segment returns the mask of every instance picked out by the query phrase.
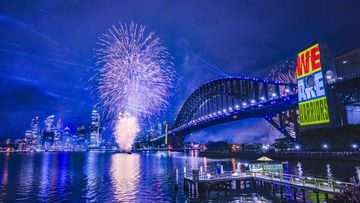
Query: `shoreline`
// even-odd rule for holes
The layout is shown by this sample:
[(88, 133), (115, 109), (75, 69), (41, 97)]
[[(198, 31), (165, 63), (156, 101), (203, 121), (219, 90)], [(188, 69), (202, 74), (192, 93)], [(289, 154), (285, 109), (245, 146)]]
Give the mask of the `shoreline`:
[(347, 161), (360, 161), (360, 152), (289, 152), (283, 153), (285, 152), (277, 153), (250, 153), (228, 152), (199, 152), (199, 157), (218, 158), (241, 158), (256, 159), (262, 156), (266, 156), (272, 159), (285, 160), (326, 160)]

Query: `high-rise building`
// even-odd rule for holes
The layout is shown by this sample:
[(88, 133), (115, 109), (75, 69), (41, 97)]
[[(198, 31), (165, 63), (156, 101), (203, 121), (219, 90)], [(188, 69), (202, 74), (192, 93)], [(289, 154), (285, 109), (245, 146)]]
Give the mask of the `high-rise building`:
[(158, 122), (158, 127), (157, 125), (158, 130), (157, 128), (157, 133), (160, 135), (162, 135), (162, 127), (163, 127), (161, 122)]
[(52, 115), (48, 116), (45, 120), (45, 131), (48, 131), (49, 132), (54, 130), (54, 115)]
[(62, 138), (61, 136), (62, 149), (65, 150), (69, 150), (73, 148), (73, 137), (71, 131), (69, 127), (65, 127), (63, 131)]
[(63, 131), (63, 127), (61, 118), (59, 118), (57, 122), (56, 127), (54, 130), (54, 144), (55, 148), (59, 149), (61, 146), (61, 138)]
[(57, 122), (56, 129), (60, 131), (61, 133), (63, 126), (62, 121), (60, 117)]
[(31, 143), (29, 143), (31, 148), (36, 148), (40, 146), (41, 142), (40, 130), (39, 125), (39, 118), (40, 117), (36, 116), (32, 119), (31, 124), (31, 133), (32, 131), (31, 139)]
[(93, 110), (92, 113), (91, 131), (90, 136), (90, 147), (91, 147), (95, 148), (100, 146), (101, 141), (100, 132), (100, 114), (95, 110)]
[(168, 123), (167, 125), (167, 121), (163, 121), (162, 124), (162, 134), (161, 132), (162, 135), (165, 134), (167, 129), (166, 130)]
[(54, 121), (54, 115), (50, 115), (52, 116), (48, 116), (45, 120), (45, 130), (43, 132), (43, 146), (45, 149), (49, 149), (54, 143), (55, 132)]
[(78, 147), (82, 148), (80, 149), (85, 149), (87, 147), (86, 130), (86, 125), (84, 124), (82, 124), (77, 127), (77, 143)]

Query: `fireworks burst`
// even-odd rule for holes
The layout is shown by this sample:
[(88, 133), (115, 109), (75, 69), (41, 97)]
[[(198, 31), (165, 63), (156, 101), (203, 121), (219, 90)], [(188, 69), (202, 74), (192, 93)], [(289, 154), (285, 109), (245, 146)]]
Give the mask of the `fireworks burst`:
[(174, 72), (172, 66), (171, 57), (169, 53), (161, 43), (159, 38), (152, 32), (147, 33), (144, 26), (133, 23), (128, 25), (119, 23), (119, 27), (113, 26), (104, 34), (100, 38), (99, 44), (100, 48), (96, 50), (97, 64), (100, 67), (96, 76), (99, 81), (97, 88), (99, 95), (100, 105), (106, 109), (107, 117), (116, 118), (116, 124), (115, 131), (117, 144), (124, 150), (129, 150), (129, 144), (130, 149), (136, 135), (139, 131), (139, 121), (167, 107), (167, 99), (169, 96), (169, 90), (172, 86)]
[(116, 135), (115, 139), (118, 144), (120, 148), (126, 151), (130, 151), (132, 147), (132, 142), (139, 131), (139, 124), (137, 118), (126, 113), (127, 114), (121, 115), (120, 115), (118, 119), (117, 124), (115, 127), (115, 135)]
[(282, 61), (282, 62), (271, 67), (269, 74), (265, 77), (268, 79), (273, 81), (277, 81), (285, 83), (292, 83), (296, 84), (296, 78), (295, 74), (296, 70), (296, 62), (295, 58), (293, 59), (289, 59)]

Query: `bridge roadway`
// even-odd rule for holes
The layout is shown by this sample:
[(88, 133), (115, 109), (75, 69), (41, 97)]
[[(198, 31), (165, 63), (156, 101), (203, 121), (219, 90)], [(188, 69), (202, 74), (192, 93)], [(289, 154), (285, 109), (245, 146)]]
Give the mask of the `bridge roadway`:
[[(245, 108), (234, 107), (229, 110), (225, 112), (222, 112), (216, 116), (207, 116), (191, 121), (188, 123), (178, 127), (169, 131), (168, 135), (168, 139), (176, 132), (181, 131), (188, 132), (189, 129), (193, 129), (191, 131), (200, 129), (205, 128), (209, 125), (214, 125), (231, 121), (239, 120), (247, 118), (255, 117), (262, 118), (262, 117), (269, 118), (263, 115), (271, 115), (279, 111), (284, 111), (289, 108), (295, 108), (297, 105), (297, 95), (291, 95), (282, 97), (264, 102), (260, 104), (254, 105), (250, 105)], [(165, 139), (166, 133), (157, 137), (151, 139), (150, 142), (156, 142), (158, 141), (163, 143), (162, 139)]]
[(311, 177), (307, 177), (288, 174), (271, 172), (250, 172), (252, 171), (240, 172), (228, 171), (221, 174), (209, 173), (204, 173), (198, 176), (194, 176), (194, 174), (190, 173), (184, 173), (184, 184), (188, 191), (193, 191), (194, 194), (201, 192), (200, 194), (204, 192), (204, 188), (208, 189), (210, 185), (214, 185), (224, 183), (228, 183), (242, 181), (245, 183), (249, 181), (253, 183), (260, 182), (260, 184), (266, 183), (270, 185), (273, 189), (273, 194), (278, 184), (280, 186), (281, 194), (282, 196), (283, 190), (283, 186), (289, 186), (294, 189), (295, 198), (296, 196), (296, 190), (303, 191), (303, 197), (305, 200), (305, 191), (314, 191), (317, 195), (317, 199), (319, 202), (319, 193), (324, 193), (327, 199), (329, 194), (338, 194), (348, 186), (353, 186), (353, 183), (337, 181)]

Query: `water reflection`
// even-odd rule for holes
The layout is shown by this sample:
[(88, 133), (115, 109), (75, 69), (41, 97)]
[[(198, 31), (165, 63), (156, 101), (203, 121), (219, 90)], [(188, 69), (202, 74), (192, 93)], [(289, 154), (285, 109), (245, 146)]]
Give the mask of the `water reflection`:
[(326, 169), (327, 173), (327, 178), (329, 182), (332, 182), (333, 180), (333, 175), (331, 169), (330, 164), (328, 164), (326, 165), (327, 171)]
[(7, 154), (5, 158), (4, 164), (2, 168), (2, 171), (0, 179), (1, 179), (1, 184), (0, 188), (1, 196), (5, 196), (6, 194), (6, 189), (8, 182), (8, 165), (9, 155)]
[(95, 202), (97, 197), (98, 183), (100, 182), (98, 178), (97, 170), (98, 160), (98, 154), (93, 152), (92, 152), (88, 154), (88, 157), (86, 165), (87, 184), (86, 185), (86, 193), (85, 198), (89, 200), (94, 200)]
[(42, 199), (42, 201), (46, 201), (48, 196), (52, 194), (47, 194), (49, 193), (48, 189), (50, 182), (50, 178), (49, 178), (51, 174), (50, 173), (49, 166), (51, 163), (50, 154), (44, 152), (42, 162), (41, 161), (42, 166), (41, 169), (41, 173), (39, 189), (39, 195)]
[(360, 167), (358, 167), (360, 166), (356, 167), (356, 175), (357, 181), (355, 178), (355, 181), (353, 181), (359, 184), (360, 182)]
[(110, 169), (111, 179), (114, 191), (114, 197), (117, 201), (126, 202), (132, 201), (136, 199), (136, 193), (138, 192), (140, 175), (140, 154), (130, 154), (132, 155), (124, 154), (113, 154), (111, 157), (111, 167)]
[(232, 169), (234, 172), (236, 169), (236, 160), (237, 159), (233, 158), (231, 159)]
[(207, 171), (208, 168), (207, 159), (206, 157), (203, 158), (204, 166), (204, 171)]
[(18, 189), (18, 192), (20, 195), (25, 197), (25, 199), (20, 199), (23, 200), (27, 200), (30, 198), (26, 198), (31, 194), (34, 178), (34, 165), (33, 156), (32, 154), (27, 157), (20, 160), (24, 163), (20, 166), (19, 180), (20, 186)]
[[(58, 202), (62, 201), (73, 202), (190, 202), (193, 200), (184, 194), (181, 175), (184, 167), (188, 165), (188, 169), (202, 166), (208, 172), (216, 170), (218, 164), (223, 165), (225, 171), (233, 170), (238, 163), (251, 163), (251, 160), (229, 159), (215, 159), (198, 157), (194, 150), (191, 154), (176, 152), (163, 152), (153, 153), (149, 152), (137, 154), (115, 154), (98, 152), (80, 153), (35, 153), (19, 154), (11, 153), (10, 155), (0, 154), (0, 202)], [(301, 176), (310, 176), (322, 178), (331, 178), (342, 181), (349, 181), (349, 176), (354, 176), (355, 168), (358, 176), (360, 176), (359, 162), (348, 162), (312, 161), (300, 160), (302, 161), (289, 161), (284, 171)], [(195, 200), (201, 202), (228, 202), (245, 201), (243, 195), (220, 195), (215, 194), (206, 199)], [(179, 190), (175, 191), (174, 183), (176, 182), (175, 173), (176, 168), (180, 171)], [(244, 195), (252, 201), (256, 201), (258, 197), (252, 197), (250, 192)]]
[(297, 175), (301, 177), (303, 176), (303, 171), (301, 162), (298, 162), (297, 165)]
[(199, 164), (198, 157), (198, 150), (192, 150), (189, 152), (190, 158), (190, 165), (191, 169), (199, 169), (199, 167), (198, 162)]

